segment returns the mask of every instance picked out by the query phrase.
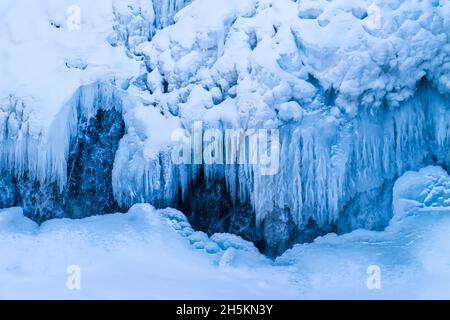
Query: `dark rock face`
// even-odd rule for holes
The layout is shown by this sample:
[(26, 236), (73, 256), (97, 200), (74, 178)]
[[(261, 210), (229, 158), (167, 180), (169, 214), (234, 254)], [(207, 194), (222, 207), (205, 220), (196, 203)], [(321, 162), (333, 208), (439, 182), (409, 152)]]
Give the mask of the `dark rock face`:
[(57, 184), (53, 182), (40, 183), (28, 178), (26, 175), (19, 180), (18, 187), (20, 191), (20, 199), (18, 205), (22, 206), (23, 208), (24, 215), (37, 222), (40, 223), (52, 218), (60, 218), (67, 217), (63, 209), (64, 195), (61, 193)]
[(0, 207), (5, 208), (17, 206), (22, 206), (25, 215), (39, 223), (51, 218), (59, 218), (65, 216), (61, 206), (62, 200), (62, 196), (56, 183), (45, 183), (43, 184), (29, 178), (27, 173), (17, 178), (13, 176), (10, 172), (3, 172), (0, 179)]
[(29, 178), (27, 174), (17, 178), (7, 171), (0, 176), (0, 208), (22, 206), (25, 215), (39, 223), (49, 219), (66, 217), (75, 218), (81, 218), (97, 214), (111, 213), (119, 210), (113, 196), (112, 181), (112, 172), (115, 156), (119, 142), (125, 132), (125, 127), (121, 113), (113, 109), (109, 110), (98, 109), (97, 114), (89, 119), (83, 117), (79, 120), (77, 133), (71, 141), (67, 172), (68, 179), (66, 187), (62, 192), (54, 181), (42, 183)]
[(82, 118), (79, 122), (77, 134), (71, 143), (71, 147), (68, 164), (68, 180), (65, 193), (64, 209), (69, 216), (73, 218), (80, 218), (100, 213), (111, 213), (119, 209), (114, 199), (112, 184), (112, 172), (115, 156), (119, 142), (125, 132), (125, 126), (120, 113), (114, 109), (108, 110), (99, 109), (95, 117), (90, 119)]
[(20, 197), (20, 193), (17, 184), (17, 180), (11, 173), (3, 170), (0, 174), (0, 208), (4, 208), (16, 206), (18, 202)]
[(285, 251), (291, 247), (295, 240), (296, 232), (296, 228), (291, 215), (290, 210), (286, 208), (284, 209), (276, 209), (269, 214), (264, 221), (262, 227), (262, 235), (257, 244), (258, 247), (262, 252), (271, 257), (275, 257), (282, 254)]

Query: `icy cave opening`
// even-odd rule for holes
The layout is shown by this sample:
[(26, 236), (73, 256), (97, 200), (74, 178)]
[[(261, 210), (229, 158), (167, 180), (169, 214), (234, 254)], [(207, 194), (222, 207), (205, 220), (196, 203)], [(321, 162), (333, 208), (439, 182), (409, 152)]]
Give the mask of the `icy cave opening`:
[(392, 193), (395, 180), (386, 182), (380, 187), (358, 194), (344, 207), (337, 220), (326, 224), (321, 224), (311, 217), (299, 228), (293, 220), (290, 208), (275, 208), (266, 216), (261, 225), (257, 227), (255, 210), (250, 199), (240, 199), (230, 194), (223, 177), (217, 177), (212, 180), (205, 178), (204, 170), (200, 169), (199, 176), (189, 185), (187, 193), (184, 197), (179, 196), (176, 203), (171, 205), (184, 213), (194, 230), (204, 232), (210, 236), (216, 233), (229, 233), (237, 235), (246, 240), (253, 242), (260, 252), (271, 258), (279, 256), (298, 243), (311, 243), (318, 237), (331, 233), (343, 234), (353, 231), (356, 225), (372, 230), (381, 231), (387, 226), (392, 216)]
[(238, 199), (232, 196), (226, 185), (226, 181), (221, 177), (217, 177), (213, 180), (206, 179), (204, 169), (200, 169), (196, 180), (191, 182), (186, 195), (183, 198), (180, 191), (176, 202), (175, 207), (185, 214), (193, 228), (198, 231), (202, 231), (210, 235), (217, 233), (229, 233), (238, 235), (247, 240), (257, 243), (258, 239), (256, 229), (255, 214), (253, 208), (249, 199)]
[(289, 208), (276, 208), (268, 215), (259, 228), (257, 226), (255, 210), (249, 198), (240, 198), (235, 195), (231, 194), (225, 178), (219, 175), (210, 180), (206, 177), (204, 164), (198, 170), (198, 175), (189, 185), (187, 193), (182, 198), (180, 190), (176, 203), (171, 205), (184, 213), (194, 230), (204, 232), (210, 236), (216, 233), (228, 233), (237, 235), (246, 240), (253, 242), (260, 252), (274, 259), (292, 247), (296, 243), (304, 243), (311, 242), (316, 238), (331, 232), (338, 232), (337, 224), (321, 226), (311, 218), (301, 231), (295, 227)]

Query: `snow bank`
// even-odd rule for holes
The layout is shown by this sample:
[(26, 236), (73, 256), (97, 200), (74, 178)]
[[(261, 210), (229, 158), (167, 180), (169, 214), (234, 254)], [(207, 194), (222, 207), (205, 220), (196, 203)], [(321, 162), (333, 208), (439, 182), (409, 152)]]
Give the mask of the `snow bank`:
[[(23, 216), (20, 209), (11, 209), (0, 211), (0, 270), (0, 298), (114, 299), (127, 298), (143, 299), (242, 298), (250, 297), (269, 298), (274, 296), (288, 298), (293, 296), (293, 290), (286, 289), (288, 278), (287, 273), (271, 267), (271, 263), (254, 249), (250, 252), (219, 247), (222, 241), (205, 238), (203, 243), (199, 243), (200, 234), (193, 232), (184, 215), (173, 209), (158, 211), (148, 205), (136, 205), (126, 214), (105, 215), (78, 220), (61, 219), (45, 222), (40, 227)], [(65, 286), (68, 278), (67, 267), (76, 265), (81, 270), (81, 291), (71, 291)], [(242, 248), (244, 241), (239, 239), (233, 247)], [(230, 235), (227, 241), (228, 245), (235, 243)], [(248, 242), (244, 247), (252, 247)]]
[[(450, 196), (450, 176), (439, 167), (429, 167), (416, 172), (409, 172), (397, 180), (394, 193), (396, 213), (387, 230), (380, 232), (360, 230), (341, 236), (332, 234), (316, 239), (315, 243), (298, 245), (274, 261), (270, 261), (259, 253), (251, 243), (229, 234), (216, 234), (210, 237), (200, 232), (194, 232), (182, 213), (173, 209), (156, 210), (150, 205), (136, 204), (128, 213), (99, 216), (76, 220), (63, 219), (46, 221), (40, 227), (23, 216), (20, 208), (0, 210), (0, 298), (115, 299), (119, 298), (190, 299), (299, 299), (350, 298), (363, 299), (448, 298), (450, 294), (449, 244), (450, 214), (448, 203)], [(66, 283), (69, 276), (66, 271), (69, 266), (77, 266), (81, 272), (81, 290), (67, 290)], [(374, 269), (378, 271), (379, 279), (377, 289), (369, 284)], [(415, 203), (410, 207), (404, 203)]]

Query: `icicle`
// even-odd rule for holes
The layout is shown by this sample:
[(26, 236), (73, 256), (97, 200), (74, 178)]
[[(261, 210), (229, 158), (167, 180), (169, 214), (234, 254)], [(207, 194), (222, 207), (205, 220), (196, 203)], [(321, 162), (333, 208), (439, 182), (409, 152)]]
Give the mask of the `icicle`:
[[(341, 214), (350, 203), (364, 211), (364, 203), (355, 203), (362, 194), (370, 195), (406, 170), (419, 168), (429, 156), (435, 154), (448, 163), (448, 148), (450, 141), (450, 132), (448, 120), (449, 107), (437, 92), (419, 90), (415, 97), (396, 108), (379, 109), (376, 113), (362, 112), (352, 120), (338, 122), (333, 116), (329, 120), (321, 113), (307, 115), (300, 126), (290, 125), (281, 128), (280, 173), (272, 176), (262, 176), (257, 165), (173, 165), (169, 151), (164, 151), (156, 158), (146, 162), (139, 150), (140, 139), (130, 131), (123, 140), (117, 157), (113, 177), (116, 200), (128, 206), (143, 199), (147, 202), (174, 205), (180, 192), (183, 199), (188, 195), (190, 186), (198, 179), (201, 169), (207, 182), (224, 181), (233, 202), (251, 200), (258, 230), (268, 215), (280, 209), (289, 211), (293, 221), (300, 230), (312, 219), (321, 227), (335, 223), (341, 218)], [(380, 216), (378, 221), (388, 221), (388, 217)], [(366, 223), (379, 225), (375, 219)], [(352, 217), (351, 223), (358, 223), (356, 217)], [(378, 214), (390, 215), (390, 211)], [(137, 178), (143, 177), (143, 183)]]
[(155, 24), (156, 28), (161, 29), (173, 23), (175, 14), (187, 5), (193, 1), (190, 0), (153, 0), (153, 6), (155, 14)]

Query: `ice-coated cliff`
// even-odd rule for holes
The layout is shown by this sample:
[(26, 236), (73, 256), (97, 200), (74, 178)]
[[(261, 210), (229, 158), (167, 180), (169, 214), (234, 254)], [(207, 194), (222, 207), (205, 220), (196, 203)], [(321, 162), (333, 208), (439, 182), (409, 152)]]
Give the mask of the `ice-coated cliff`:
[[(0, 107), (2, 190), (1, 205), (6, 206), (21, 204), (29, 216), (43, 217), (92, 215), (94, 208), (110, 211), (140, 202), (180, 208), (186, 213), (195, 227), (211, 233), (219, 231), (233, 232), (257, 243), (270, 254), (278, 254), (295, 242), (308, 241), (328, 231), (346, 232), (357, 228), (384, 229), (392, 215), (391, 202), (393, 183), (405, 171), (431, 164), (448, 165), (450, 161), (450, 2), (443, 0), (347, 0), (343, 1), (241, 0), (152, 1), (148, 0), (56, 1), (7, 0), (0, 3), (0, 26), (6, 36), (0, 39)], [(279, 129), (280, 171), (274, 175), (262, 175), (257, 165), (176, 165), (171, 157), (172, 133), (181, 127), (192, 133), (192, 124), (201, 119), (207, 128)]]

